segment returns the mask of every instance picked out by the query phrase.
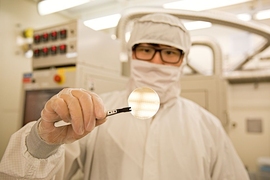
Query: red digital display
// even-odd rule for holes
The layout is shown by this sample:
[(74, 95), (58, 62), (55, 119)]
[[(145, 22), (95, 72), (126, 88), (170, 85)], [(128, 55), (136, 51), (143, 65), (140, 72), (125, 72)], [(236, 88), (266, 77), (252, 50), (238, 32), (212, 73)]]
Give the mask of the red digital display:
[(43, 56), (47, 56), (49, 51), (50, 50), (46, 47), (44, 47), (43, 49), (42, 47), (42, 52)]
[(34, 57), (39, 57), (40, 55), (40, 50), (38, 49), (34, 49)]
[(67, 36), (67, 31), (68, 30), (64, 29), (59, 31), (60, 37), (61, 39), (65, 39)]
[(45, 42), (47, 42), (49, 39), (49, 34), (48, 33), (44, 33), (42, 36), (42, 40)]
[(57, 54), (57, 47), (55, 46), (51, 46), (50, 49), (51, 54), (53, 55)]
[(34, 41), (36, 44), (40, 42), (41, 38), (40, 35), (34, 35)]
[(50, 34), (50, 36), (52, 40), (56, 40), (57, 38), (57, 32), (56, 31), (52, 31)]
[(65, 44), (61, 44), (59, 47), (59, 52), (62, 53), (66, 53), (67, 50), (67, 46)]

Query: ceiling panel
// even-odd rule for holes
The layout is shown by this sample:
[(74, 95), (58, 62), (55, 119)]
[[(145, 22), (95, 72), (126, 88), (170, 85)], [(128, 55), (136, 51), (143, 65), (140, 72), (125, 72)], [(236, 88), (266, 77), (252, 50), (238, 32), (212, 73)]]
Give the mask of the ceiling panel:
[[(108, 15), (116, 13), (120, 13), (123, 9), (133, 6), (162, 6), (162, 4), (175, 1), (176, 0), (93, 0), (88, 3), (72, 8), (63, 11), (59, 13), (68, 17), (72, 19), (82, 19), (84, 20), (99, 17)], [(270, 0), (252, 0), (252, 1), (222, 8), (217, 9), (228, 12), (230, 12), (236, 14), (241, 13), (248, 12), (252, 13), (262, 9), (270, 9)], [(35, 3), (36, 3), (40, 0), (29, 0)]]

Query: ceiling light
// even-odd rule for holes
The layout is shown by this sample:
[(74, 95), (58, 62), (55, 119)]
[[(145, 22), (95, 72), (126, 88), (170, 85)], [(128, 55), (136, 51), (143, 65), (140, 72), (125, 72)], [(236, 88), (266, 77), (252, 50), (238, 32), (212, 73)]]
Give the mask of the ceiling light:
[(237, 18), (244, 21), (249, 21), (253, 18), (252, 17), (250, 14), (246, 13), (243, 13), (241, 14), (237, 14)]
[(203, 21), (192, 21), (194, 22), (190, 22), (184, 23), (184, 27), (185, 26), (187, 30), (194, 30), (199, 29), (208, 28), (212, 26), (212, 23)]
[(266, 10), (263, 10), (256, 13), (254, 17), (255, 19), (260, 20), (266, 19), (270, 18), (270, 9)]
[(43, 0), (38, 3), (38, 11), (40, 15), (45, 15), (53, 13), (64, 10), (70, 8), (86, 3), (90, 1), (91, 0)]
[(178, 9), (187, 10), (200, 11), (217, 8), (237, 4), (247, 2), (252, 0), (180, 0), (182, 1), (178, 1), (164, 4), (163, 7), (169, 9)]
[(84, 21), (84, 25), (90, 28), (95, 30), (99, 30), (111, 28), (116, 27), (121, 16), (120, 14), (114, 14), (112, 15), (106, 16), (98, 18), (88, 20)]

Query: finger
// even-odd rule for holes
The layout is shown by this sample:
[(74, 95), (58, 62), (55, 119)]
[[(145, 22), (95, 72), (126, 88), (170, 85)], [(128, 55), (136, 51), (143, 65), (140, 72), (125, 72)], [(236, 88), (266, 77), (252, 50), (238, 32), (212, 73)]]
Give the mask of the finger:
[(67, 136), (65, 136), (64, 142), (67, 143), (69, 143), (74, 142), (74, 141), (79, 139), (83, 137), (89, 133), (88, 131), (84, 131), (84, 133), (80, 135), (74, 132), (73, 128), (71, 126), (67, 126), (67, 134), (66, 132)]
[(79, 100), (82, 110), (83, 117), (84, 123), (84, 127), (86, 131), (91, 131), (95, 126), (95, 120), (94, 107), (92, 99), (91, 94), (89, 93), (85, 90), (79, 89), (81, 90), (73, 90), (72, 92), (73, 96), (74, 96)]
[(96, 122), (95, 126), (98, 126), (106, 122), (107, 120), (107, 118), (103, 118), (105, 119), (100, 119), (96, 120)]
[(84, 128), (83, 115), (81, 107), (79, 100), (70, 93), (71, 94), (60, 94), (59, 97), (63, 99), (67, 105), (68, 111), (71, 119), (70, 121), (72, 125), (72, 127), (75, 132), (76, 133), (80, 135), (84, 133)]
[(50, 122), (54, 122), (62, 119), (63, 120), (67, 122), (70, 121), (70, 117), (67, 105), (64, 100), (58, 97), (59, 96), (54, 96), (46, 103), (44, 108), (41, 113), (41, 116), (44, 121)]
[[(92, 121), (90, 122), (93, 122), (89, 124), (87, 128), (89, 129), (101, 124), (105, 122), (105, 121), (103, 122), (102, 120), (106, 119), (106, 114), (104, 109), (104, 105), (102, 99), (96, 94), (92, 92), (87, 92), (90, 94), (91, 94), (92, 99), (93, 103), (93, 113), (95, 118), (90, 120)], [(99, 124), (96, 124), (97, 123)]]
[(106, 118), (106, 114), (104, 104), (101, 98), (96, 94), (92, 92), (91, 93), (92, 99), (94, 107), (94, 111), (96, 119), (104, 119)]

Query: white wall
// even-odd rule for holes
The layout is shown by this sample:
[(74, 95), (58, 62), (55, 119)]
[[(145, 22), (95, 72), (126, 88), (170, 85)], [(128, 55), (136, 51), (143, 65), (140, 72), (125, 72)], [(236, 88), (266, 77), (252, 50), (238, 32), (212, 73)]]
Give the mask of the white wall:
[[(258, 157), (270, 157), (270, 90), (270, 83), (263, 82), (259, 83), (235, 84), (231, 84), (228, 89), (229, 121), (230, 119), (229, 135), (235, 147), (244, 163), (251, 172), (254, 172), (258, 170), (257, 161)], [(247, 121), (250, 120), (261, 121), (262, 128), (262, 132), (249, 132), (247, 129)]]
[(1, 159), (11, 134), (13, 133), (21, 127), (21, 110), (22, 74), (25, 72), (31, 72), (31, 59), (25, 58), (21, 49), (16, 43), (16, 38), (21, 34), (24, 29), (29, 28), (37, 29), (65, 22), (69, 20), (68, 18), (55, 14), (42, 17), (37, 13), (36, 4), (29, 0), (0, 0), (0, 85), (0, 149), (0, 157)]

